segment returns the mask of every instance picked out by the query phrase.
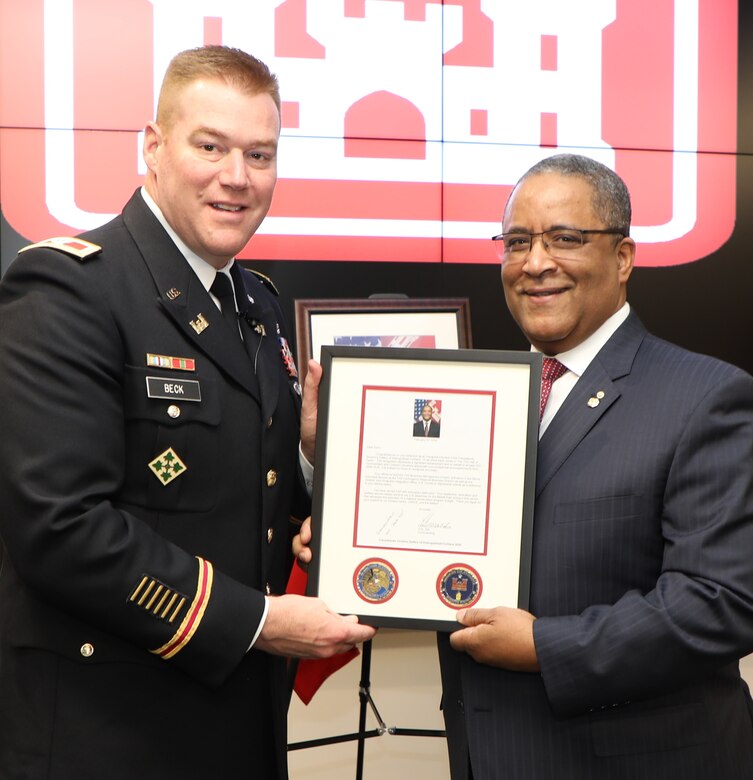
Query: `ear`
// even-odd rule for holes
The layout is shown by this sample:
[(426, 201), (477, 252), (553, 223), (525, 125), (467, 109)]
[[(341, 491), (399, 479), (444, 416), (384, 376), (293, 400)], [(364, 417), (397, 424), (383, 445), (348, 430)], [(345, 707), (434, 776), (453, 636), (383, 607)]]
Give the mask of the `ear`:
[(144, 131), (144, 139), (142, 153), (144, 161), (147, 167), (152, 173), (156, 173), (158, 158), (158, 152), (163, 143), (163, 134), (161, 129), (156, 122), (148, 122)]
[(621, 284), (626, 284), (632, 272), (634, 264), (636, 249), (635, 241), (631, 238), (625, 237), (617, 245), (616, 250), (618, 261), (618, 276)]

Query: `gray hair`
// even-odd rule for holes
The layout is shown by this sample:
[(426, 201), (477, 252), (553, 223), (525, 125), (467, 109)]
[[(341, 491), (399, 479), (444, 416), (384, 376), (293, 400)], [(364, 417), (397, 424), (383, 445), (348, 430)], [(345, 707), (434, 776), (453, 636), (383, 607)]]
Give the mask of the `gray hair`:
[(528, 170), (517, 182), (516, 189), (524, 180), (539, 174), (553, 173), (565, 176), (578, 176), (589, 183), (593, 192), (593, 208), (598, 218), (608, 227), (613, 228), (629, 235), (631, 220), (631, 202), (629, 192), (623, 180), (613, 171), (603, 164), (585, 156), (572, 154), (559, 154), (541, 160)]

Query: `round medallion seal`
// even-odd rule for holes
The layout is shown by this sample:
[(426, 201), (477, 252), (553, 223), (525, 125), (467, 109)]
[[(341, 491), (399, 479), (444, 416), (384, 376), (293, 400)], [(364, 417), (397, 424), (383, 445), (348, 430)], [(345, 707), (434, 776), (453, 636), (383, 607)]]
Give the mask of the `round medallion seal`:
[(390, 563), (383, 559), (368, 559), (360, 564), (356, 569), (353, 578), (354, 587), (358, 595), (363, 599), (371, 603), (386, 602), (395, 594), (398, 586), (398, 578), (396, 570)]
[(463, 564), (454, 564), (445, 568), (440, 574), (437, 580), (437, 592), (442, 602), (451, 607), (457, 609), (468, 607), (475, 603), (480, 597), (482, 590), (482, 584), (479, 574), (470, 566)]

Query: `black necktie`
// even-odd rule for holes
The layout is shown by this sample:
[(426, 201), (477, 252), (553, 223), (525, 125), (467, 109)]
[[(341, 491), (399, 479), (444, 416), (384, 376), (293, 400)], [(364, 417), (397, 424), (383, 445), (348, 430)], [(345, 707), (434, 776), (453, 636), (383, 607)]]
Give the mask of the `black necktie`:
[(226, 274), (217, 271), (214, 280), (210, 288), (210, 292), (219, 300), (223, 317), (237, 337), (240, 338), (240, 334), (238, 326), (238, 318), (232, 284)]

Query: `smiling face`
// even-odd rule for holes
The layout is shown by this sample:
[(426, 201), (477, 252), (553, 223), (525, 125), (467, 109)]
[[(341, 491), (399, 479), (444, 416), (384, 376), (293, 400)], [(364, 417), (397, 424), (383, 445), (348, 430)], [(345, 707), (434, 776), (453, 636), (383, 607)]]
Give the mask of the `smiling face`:
[(279, 114), (272, 97), (268, 93), (249, 94), (220, 80), (201, 78), (189, 83), (174, 96), (174, 105), (168, 126), (150, 122), (145, 131), (144, 157), (148, 170), (145, 186), (170, 225), (191, 250), (216, 268), (221, 268), (242, 249), (260, 225), (269, 209), (277, 177), (277, 147), (280, 127)]
[[(544, 354), (553, 355), (572, 349), (594, 333), (626, 301), (626, 284), (633, 266), (635, 245), (632, 239), (609, 235), (586, 235), (583, 247), (573, 259), (564, 260), (551, 257), (544, 248), (540, 237), (535, 238), (524, 263), (502, 265), (502, 279), (506, 302), (512, 315), (531, 343)], [(580, 176), (541, 172), (524, 179), (513, 192), (504, 217), (503, 232), (539, 233), (553, 228), (604, 229), (614, 226), (604, 224), (594, 211), (592, 186)]]

